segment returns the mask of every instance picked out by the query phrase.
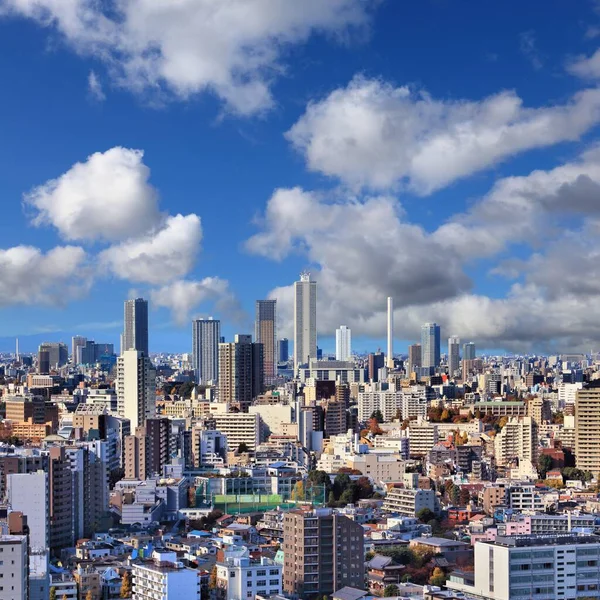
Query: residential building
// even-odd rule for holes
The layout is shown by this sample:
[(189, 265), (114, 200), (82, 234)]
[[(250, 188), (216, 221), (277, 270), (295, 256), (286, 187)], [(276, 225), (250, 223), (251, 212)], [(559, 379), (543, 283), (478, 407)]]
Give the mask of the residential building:
[(0, 535), (0, 600), (27, 600), (28, 596), (28, 586), (29, 580), (28, 573), (29, 569), (28, 564), (28, 541), (26, 535)]
[(596, 477), (600, 476), (600, 387), (576, 390), (575, 415), (575, 447), (576, 467), (584, 471), (589, 471)]
[(413, 344), (408, 347), (408, 364), (407, 373), (409, 374), (415, 372), (418, 367), (419, 369), (422, 365), (422, 348), (421, 344)]
[(316, 308), (317, 296), (317, 286), (316, 281), (311, 280), (310, 273), (303, 272), (300, 277), (300, 281), (294, 282), (294, 368), (297, 370), (300, 365), (308, 364), (311, 359), (317, 359), (317, 312)]
[(401, 414), (403, 391), (386, 390), (358, 392), (358, 421), (365, 421), (370, 418), (374, 411), (380, 411), (385, 422), (390, 421)]
[(144, 356), (149, 357), (148, 330), (148, 302), (141, 298), (126, 300), (124, 306), (124, 328), (122, 340), (121, 354), (132, 350), (143, 353)]
[(474, 342), (468, 342), (463, 345), (463, 360), (471, 361), (476, 359), (476, 347)]
[(227, 436), (220, 431), (203, 429), (196, 427), (192, 429), (192, 449), (191, 451), (193, 468), (210, 467), (217, 468), (225, 466), (227, 459), (228, 444), (227, 440)]
[(50, 547), (53, 552), (74, 545), (73, 493), (72, 476), (69, 460), (65, 453), (65, 448), (61, 447), (50, 447), (49, 452), (48, 471), (49, 493), (49, 539)]
[(369, 354), (368, 361), (368, 380), (372, 382), (379, 382), (379, 370), (385, 366), (385, 356), (382, 352), (378, 352)]
[(186, 568), (178, 559), (176, 552), (153, 551), (151, 560), (142, 561), (132, 565), (133, 600), (155, 600), (160, 597), (165, 600), (200, 599), (200, 582), (198, 570)]
[(255, 328), (255, 339), (257, 344), (262, 344), (263, 350), (263, 379), (265, 385), (273, 385), (277, 376), (277, 361), (278, 363), (276, 340), (276, 300), (257, 300), (256, 305)]
[(435, 495), (435, 491), (430, 489), (424, 489), (402, 488), (393, 487), (387, 491), (384, 501), (383, 508), (385, 511), (403, 516), (412, 517), (416, 517), (421, 510), (427, 508), (433, 512), (437, 512)]
[(341, 325), (336, 331), (336, 361), (349, 361), (352, 355), (351, 342), (351, 329), (344, 325)]
[(210, 318), (208, 319), (197, 319), (192, 322), (192, 361), (196, 382), (205, 384), (211, 382), (217, 382), (219, 374), (219, 344), (221, 340), (220, 325), (220, 321)]
[(409, 439), (409, 448), (410, 456), (419, 457), (426, 456), (439, 441), (439, 435), (437, 425), (421, 419), (410, 422), (408, 430), (406, 430), (406, 434)]
[(148, 418), (154, 417), (155, 413), (156, 393), (155, 370), (148, 356), (142, 352), (135, 350), (126, 350), (119, 357), (117, 363), (117, 375), (116, 386), (119, 416), (129, 419), (131, 431), (135, 431), (139, 426), (143, 426)]
[(494, 442), (495, 457), (497, 466), (506, 466), (515, 458), (531, 461), (535, 466), (537, 459), (538, 442), (537, 435), (537, 426), (530, 416), (520, 418), (511, 418), (495, 437)]
[(260, 442), (261, 418), (259, 414), (241, 413), (226, 413), (215, 413), (212, 418), (214, 419), (216, 429), (226, 436), (229, 451), (236, 451), (242, 442), (252, 453)]
[(284, 555), (284, 592), (303, 598), (307, 598), (318, 593), (330, 595), (335, 591), (345, 586), (355, 587), (364, 586), (364, 535), (362, 526), (344, 515), (336, 514), (330, 509), (316, 509), (312, 510), (292, 510), (285, 514), (284, 519), (283, 545)]
[(304, 366), (298, 369), (298, 373), (300, 381), (305, 382), (309, 380), (349, 383), (363, 383), (367, 380), (366, 369), (362, 367), (358, 367), (355, 363), (348, 361), (323, 360), (311, 359), (309, 363), (308, 367)]

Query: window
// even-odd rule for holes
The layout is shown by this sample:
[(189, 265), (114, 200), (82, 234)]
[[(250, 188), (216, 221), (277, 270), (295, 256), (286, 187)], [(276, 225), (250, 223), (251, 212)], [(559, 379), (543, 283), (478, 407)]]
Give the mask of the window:
[(259, 576), (265, 576), (266, 574), (266, 570), (260, 570), (258, 571), (257, 571), (256, 575)]
[(257, 582), (257, 587), (266, 587), (266, 580), (260, 580), (258, 581)]
[(279, 585), (279, 581), (277, 580), (270, 580), (269, 583), (271, 586), (277, 586)]

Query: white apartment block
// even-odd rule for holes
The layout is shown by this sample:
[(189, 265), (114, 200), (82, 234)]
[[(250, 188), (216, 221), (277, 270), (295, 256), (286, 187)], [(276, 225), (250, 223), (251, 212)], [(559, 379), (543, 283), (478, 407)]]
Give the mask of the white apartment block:
[(117, 359), (117, 376), (116, 385), (118, 412), (119, 416), (129, 419), (131, 432), (135, 432), (137, 427), (145, 425), (146, 419), (155, 417), (156, 394), (155, 371), (149, 358), (142, 353), (134, 350), (127, 350)]
[(213, 415), (216, 425), (216, 429), (226, 436), (229, 451), (235, 451), (241, 443), (245, 443), (249, 450), (253, 452), (260, 443), (261, 419), (260, 414), (244, 413), (230, 413), (218, 412)]
[(0, 600), (26, 600), (28, 597), (28, 565), (27, 536), (21, 535), (2, 535), (0, 538)]
[(358, 421), (367, 421), (376, 410), (382, 413), (384, 421), (388, 422), (394, 419), (401, 410), (403, 394), (401, 391), (384, 390), (359, 392), (358, 397)]
[(253, 599), (258, 596), (269, 597), (282, 593), (282, 565), (275, 563), (271, 560), (263, 557), (260, 561), (252, 561), (247, 547), (235, 546), (226, 551), (224, 561), (217, 563), (217, 587), (220, 593), (220, 597), (225, 600), (246, 600)]
[(400, 481), (404, 474), (404, 463), (401, 459), (400, 455), (395, 453), (368, 452), (370, 453), (355, 454), (351, 455), (346, 461), (346, 466), (352, 469), (356, 469), (376, 483)]
[(409, 440), (409, 452), (411, 456), (426, 456), (430, 451), (439, 441), (439, 434), (437, 424), (428, 422), (418, 418), (416, 421), (411, 421), (408, 429), (404, 432)]
[(384, 511), (409, 517), (415, 517), (422, 509), (427, 508), (433, 512), (437, 511), (436, 510), (435, 490), (404, 488), (390, 488), (387, 493), (384, 500), (383, 507)]
[(495, 457), (497, 466), (505, 466), (511, 462), (514, 458), (518, 457), (520, 461), (526, 460), (535, 465), (537, 458), (537, 442), (536, 427), (531, 417), (523, 417), (521, 418), (511, 418), (496, 436), (494, 442)]
[(430, 387), (428, 392), (427, 386), (418, 385), (414, 385), (406, 388), (402, 388), (401, 411), (401, 419), (420, 418), (426, 418), (429, 402), (435, 396)]
[(484, 598), (492, 600), (517, 600), (521, 599), (552, 600), (596, 599), (600, 598), (600, 544), (597, 536), (568, 534), (534, 536), (522, 535), (504, 537), (500, 536), (493, 542), (476, 542), (474, 551), (475, 561), (474, 586), (453, 577), (446, 583), (448, 588), (465, 593), (469, 597)]
[(152, 560), (141, 563), (132, 564), (133, 600), (200, 600), (200, 581), (197, 570), (185, 568), (183, 564), (177, 561), (177, 556), (175, 552), (163, 552), (153, 551)]

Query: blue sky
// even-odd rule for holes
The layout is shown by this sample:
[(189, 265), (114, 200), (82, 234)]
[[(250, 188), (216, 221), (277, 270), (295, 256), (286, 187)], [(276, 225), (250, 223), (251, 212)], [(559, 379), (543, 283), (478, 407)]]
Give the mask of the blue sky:
[(286, 0), (184, 0), (175, 7), (165, 0), (124, 0), (121, 13), (99, 12), (89, 0), (0, 0), (0, 199), (0, 349), (10, 349), (15, 335), (29, 351), (44, 338), (68, 340), (74, 333), (117, 344), (124, 299), (135, 293), (151, 299), (151, 351), (189, 351), (191, 316), (220, 316), (226, 336), (251, 329), (254, 299), (278, 297), (281, 334), (290, 336), (291, 285), (302, 268), (310, 268), (319, 282), (319, 337), (322, 348), (333, 349), (331, 334), (341, 323), (351, 327), (357, 352), (383, 346), (385, 296), (396, 298), (397, 350), (418, 338), (419, 323), (434, 319), (442, 324), (442, 337), (455, 334), (484, 348), (514, 351), (591, 349), (600, 337), (597, 231), (600, 201), (600, 154), (596, 149), (600, 119), (600, 12), (593, 1), (478, 2), (370, 0), (307, 0), (301, 9)]

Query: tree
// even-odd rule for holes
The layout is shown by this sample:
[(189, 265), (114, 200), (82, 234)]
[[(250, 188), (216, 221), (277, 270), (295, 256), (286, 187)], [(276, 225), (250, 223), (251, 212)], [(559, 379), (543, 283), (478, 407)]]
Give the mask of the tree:
[[(62, 596), (61, 600), (68, 600), (66, 593)], [(88, 600), (87, 596), (86, 599), (87, 600)], [(91, 599), (91, 596), (90, 597)]]
[(508, 417), (506, 416), (502, 416), (498, 422), (498, 425), (501, 430), (508, 422)]
[(541, 479), (545, 479), (547, 473), (552, 467), (553, 462), (551, 456), (541, 453), (538, 459), (537, 468)]
[(435, 567), (429, 580), (429, 583), (434, 586), (441, 587), (446, 584), (446, 576), (443, 570), (439, 567)]
[(382, 423), (384, 422), (384, 418), (382, 413), (381, 410), (377, 409), (371, 414), (371, 419), (375, 419), (378, 423)]
[(349, 475), (341, 473), (337, 475), (334, 480), (333, 487), (333, 491), (337, 499), (339, 499), (346, 489), (351, 485), (352, 481)]
[[(86, 599), (84, 600), (93, 600), (93, 594), (91, 589), (89, 589), (86, 595)], [(65, 597), (66, 599), (66, 594)]]
[(208, 585), (210, 590), (215, 590), (217, 586), (217, 569), (216, 565), (214, 565), (211, 571), (209, 579), (209, 583)]
[(238, 447), (237, 452), (239, 454), (245, 453), (249, 452), (249, 449), (246, 443), (245, 442), (241, 442)]
[(50, 589), (49, 596), (49, 600), (56, 600), (56, 589), (55, 587), (51, 587)]
[(303, 481), (298, 481), (295, 485), (291, 493), (291, 499), (296, 502), (304, 501), (306, 495)]
[(368, 428), (369, 432), (373, 435), (379, 435), (383, 433), (383, 430), (380, 428), (379, 423), (376, 419), (372, 418), (368, 420)]
[(129, 572), (130, 571), (126, 571), (122, 577), (120, 598), (127, 599), (131, 597), (132, 591), (131, 576)]
[(336, 504), (336, 500), (335, 495), (333, 491), (332, 490), (329, 494), (328, 499), (328, 506), (330, 507), (334, 507)]
[(391, 585), (386, 586), (384, 590), (383, 595), (385, 597), (397, 597), (399, 594), (399, 590), (398, 586), (394, 584), (389, 584)]
[(423, 523), (426, 523), (435, 518), (435, 514), (428, 508), (424, 508), (419, 511), (418, 511), (416, 515), (419, 520)]
[(445, 409), (441, 412), (440, 419), (443, 422), (449, 422), (451, 418), (450, 413), (447, 409)]

